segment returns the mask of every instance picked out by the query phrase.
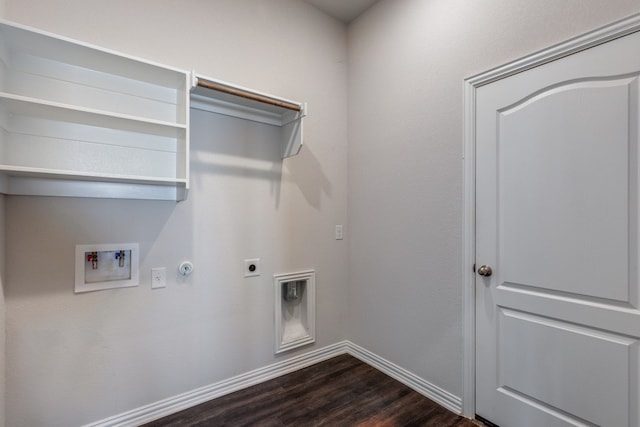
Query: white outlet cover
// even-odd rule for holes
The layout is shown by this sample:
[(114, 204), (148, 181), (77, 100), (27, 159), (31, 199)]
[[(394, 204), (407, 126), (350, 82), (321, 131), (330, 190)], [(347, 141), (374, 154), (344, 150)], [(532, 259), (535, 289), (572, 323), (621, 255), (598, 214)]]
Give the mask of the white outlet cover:
[(166, 267), (159, 267), (157, 268), (152, 268), (151, 273), (152, 271), (151, 278), (151, 289), (162, 288), (166, 287)]
[(260, 274), (260, 260), (259, 258), (257, 259), (245, 259), (244, 262), (244, 277), (248, 277), (259, 276)]

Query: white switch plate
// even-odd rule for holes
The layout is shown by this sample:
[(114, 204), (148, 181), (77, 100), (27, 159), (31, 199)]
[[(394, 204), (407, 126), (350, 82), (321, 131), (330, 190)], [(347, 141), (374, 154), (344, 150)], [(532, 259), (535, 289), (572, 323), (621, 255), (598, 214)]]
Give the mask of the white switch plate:
[(343, 240), (343, 225), (336, 225), (335, 228), (335, 239), (338, 240)]
[(260, 259), (245, 259), (244, 262), (244, 277), (248, 277), (259, 276), (260, 274)]
[(166, 267), (159, 267), (157, 268), (152, 268), (151, 273), (152, 271), (151, 278), (151, 285), (152, 289), (161, 288), (166, 287)]

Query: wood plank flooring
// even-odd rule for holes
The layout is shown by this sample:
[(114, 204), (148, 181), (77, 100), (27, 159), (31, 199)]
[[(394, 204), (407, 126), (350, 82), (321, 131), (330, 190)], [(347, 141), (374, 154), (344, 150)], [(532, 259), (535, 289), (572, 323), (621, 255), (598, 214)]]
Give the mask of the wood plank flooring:
[(472, 427), (476, 424), (451, 412), (377, 370), (349, 355), (341, 355), (304, 369), (216, 399), (147, 424), (146, 427), (245, 426), (263, 426), (270, 427), (293, 426), (299, 427), (310, 426), (408, 427), (413, 426), (454, 427)]

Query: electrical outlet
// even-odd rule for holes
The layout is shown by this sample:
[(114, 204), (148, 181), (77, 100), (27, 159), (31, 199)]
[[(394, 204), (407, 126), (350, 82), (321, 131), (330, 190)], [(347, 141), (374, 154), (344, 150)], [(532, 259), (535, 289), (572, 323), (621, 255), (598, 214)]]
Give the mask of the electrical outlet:
[(336, 225), (335, 228), (335, 239), (338, 240), (343, 240), (343, 225)]
[(151, 273), (151, 285), (152, 289), (161, 288), (166, 287), (166, 267), (159, 267), (157, 268), (152, 268)]
[(245, 259), (244, 262), (244, 277), (260, 276), (260, 259)]

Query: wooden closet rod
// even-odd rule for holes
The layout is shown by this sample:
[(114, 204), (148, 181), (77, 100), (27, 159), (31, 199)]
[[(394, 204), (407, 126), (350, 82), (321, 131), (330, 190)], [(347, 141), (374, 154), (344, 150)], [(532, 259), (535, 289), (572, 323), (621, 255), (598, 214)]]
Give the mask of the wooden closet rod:
[(240, 89), (231, 87), (220, 83), (214, 82), (200, 78), (197, 78), (197, 84), (198, 86), (245, 98), (280, 107), (296, 111), (301, 111), (302, 107), (297, 104), (272, 98)]

